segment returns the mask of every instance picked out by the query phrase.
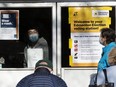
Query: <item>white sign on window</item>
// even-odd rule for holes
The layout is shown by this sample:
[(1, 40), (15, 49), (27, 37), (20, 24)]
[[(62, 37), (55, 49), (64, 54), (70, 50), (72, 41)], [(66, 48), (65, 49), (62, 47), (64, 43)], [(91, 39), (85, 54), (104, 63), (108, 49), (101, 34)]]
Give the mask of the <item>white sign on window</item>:
[(34, 49), (29, 48), (28, 50), (27, 48), (27, 54), (28, 62), (27, 66), (28, 64), (28, 68), (34, 68), (36, 63), (38, 63), (36, 62), (42, 59), (43, 59), (43, 49), (42, 48), (38, 48)]

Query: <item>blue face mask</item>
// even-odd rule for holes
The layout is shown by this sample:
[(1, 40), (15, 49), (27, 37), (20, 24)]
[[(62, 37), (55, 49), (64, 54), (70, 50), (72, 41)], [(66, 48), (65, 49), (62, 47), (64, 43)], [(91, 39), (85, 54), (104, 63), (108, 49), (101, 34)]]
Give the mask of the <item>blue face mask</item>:
[(31, 42), (35, 42), (39, 39), (39, 35), (37, 34), (31, 34), (30, 36), (29, 34), (29, 39)]

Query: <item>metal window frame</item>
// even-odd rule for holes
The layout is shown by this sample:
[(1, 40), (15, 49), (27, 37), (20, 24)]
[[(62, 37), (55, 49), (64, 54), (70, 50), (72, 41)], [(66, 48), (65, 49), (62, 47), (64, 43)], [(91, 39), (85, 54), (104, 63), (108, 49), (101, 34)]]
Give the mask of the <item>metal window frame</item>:
[[(57, 5), (57, 16), (58, 14), (57, 19), (57, 41), (58, 39), (57, 48), (57, 56), (58, 54), (57, 59), (57, 64), (58, 72), (57, 70), (58, 75), (61, 75), (61, 72), (63, 75), (62, 71), (61, 62), (61, 47), (62, 49), (61, 44), (61, 9), (62, 7), (75, 6), (80, 6), (81, 7), (86, 6), (90, 7), (91, 6), (115, 6), (116, 9), (116, 1), (111, 1), (113, 2), (109, 1), (111, 2), (105, 2), (101, 1), (103, 2), (58, 2)], [(116, 27), (115, 25), (115, 29), (116, 31)], [(62, 69), (65, 70), (65, 69), (66, 68)], [(115, 19), (116, 21), (116, 18)], [(116, 23), (115, 24), (116, 26)]]
[[(52, 59), (53, 65), (54, 73), (56, 73), (56, 3), (51, 2), (49, 3), (36, 3), (38, 2), (34, 3), (18, 3), (14, 2), (16, 3), (0, 3), (0, 8), (7, 8), (11, 7), (14, 8), (29, 7), (39, 7), (37, 8), (42, 7), (51, 7), (52, 11), (52, 43), (51, 41), (52, 45), (52, 57), (53, 61)], [(14, 70), (12, 71), (16, 70), (14, 71), (21, 70), (23, 71), (24, 70), (33, 70), (29, 68), (28, 68), (25, 69), (25, 68), (24, 69), (19, 69), (17, 68), (14, 69), (10, 68), (12, 69), (7, 68), (3, 69), (4, 68), (0, 69), (0, 71), (5, 71), (3, 70), (10, 71)]]

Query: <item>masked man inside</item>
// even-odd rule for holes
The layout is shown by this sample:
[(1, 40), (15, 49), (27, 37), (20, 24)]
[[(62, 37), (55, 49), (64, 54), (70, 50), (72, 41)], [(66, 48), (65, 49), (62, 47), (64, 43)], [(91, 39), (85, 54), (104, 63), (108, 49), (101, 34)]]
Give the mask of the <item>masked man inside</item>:
[(25, 58), (25, 66), (27, 66), (28, 57), (27, 56), (27, 50), (30, 49), (35, 49), (39, 48), (43, 50), (43, 58), (47, 58), (48, 60), (49, 56), (49, 50), (47, 41), (42, 37), (41, 38), (39, 32), (38, 28), (30, 28), (27, 33), (29, 41), (27, 46), (26, 46), (24, 50)]

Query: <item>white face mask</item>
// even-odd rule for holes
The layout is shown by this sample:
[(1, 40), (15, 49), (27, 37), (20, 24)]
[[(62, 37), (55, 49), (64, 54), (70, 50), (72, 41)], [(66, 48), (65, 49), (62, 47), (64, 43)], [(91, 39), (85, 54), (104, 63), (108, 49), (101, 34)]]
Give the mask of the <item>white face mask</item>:
[(39, 35), (37, 34), (31, 34), (30, 36), (29, 34), (29, 39), (31, 42), (35, 42), (39, 39)]
[(104, 45), (104, 40), (103, 42), (101, 38), (99, 38), (99, 43), (103, 45)]

